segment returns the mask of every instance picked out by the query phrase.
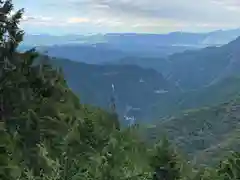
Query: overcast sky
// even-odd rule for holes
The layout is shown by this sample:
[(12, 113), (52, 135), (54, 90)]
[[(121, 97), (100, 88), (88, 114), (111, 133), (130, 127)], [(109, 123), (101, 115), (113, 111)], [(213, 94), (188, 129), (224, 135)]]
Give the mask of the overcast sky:
[(21, 24), (25, 31), (32, 33), (46, 33), (57, 34), (76, 33), (80, 34), (93, 33), (118, 32), (130, 32), (153, 33), (163, 33), (175, 31), (192, 31), (196, 32), (209, 31), (219, 29), (228, 29), (240, 27), (240, 0), (13, 0), (16, 9), (21, 8), (25, 8), (25, 13), (24, 20)]

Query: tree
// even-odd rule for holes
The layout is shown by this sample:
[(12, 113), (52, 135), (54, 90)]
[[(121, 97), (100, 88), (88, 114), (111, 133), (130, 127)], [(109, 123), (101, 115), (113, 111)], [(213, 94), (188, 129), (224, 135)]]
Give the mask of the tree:
[(6, 78), (12, 75), (13, 71), (16, 70), (16, 67), (19, 63), (18, 59), (16, 55), (16, 49), (21, 41), (22, 41), (23, 35), (23, 31), (19, 29), (18, 25), (22, 17), (23, 11), (23, 9), (17, 11), (15, 14), (11, 15), (14, 7), (11, 1), (11, 0), (2, 1), (2, 0), (0, 2), (0, 118), (1, 120), (6, 119), (9, 114), (13, 111), (10, 106), (10, 102), (7, 103), (7, 100), (3, 99), (6, 98), (6, 92), (3, 92), (3, 87), (10, 86), (13, 84), (9, 84)]
[(220, 166), (218, 170), (218, 175), (222, 177), (223, 179), (224, 180), (235, 180), (240, 179), (240, 153), (238, 152), (232, 152), (228, 159), (225, 160), (220, 163)]
[(176, 151), (171, 147), (169, 141), (165, 138), (163, 138), (160, 142), (156, 144), (154, 148), (152, 153), (151, 158), (150, 164), (154, 171), (153, 180), (176, 180), (181, 178), (181, 163), (179, 162), (180, 160), (178, 156)]

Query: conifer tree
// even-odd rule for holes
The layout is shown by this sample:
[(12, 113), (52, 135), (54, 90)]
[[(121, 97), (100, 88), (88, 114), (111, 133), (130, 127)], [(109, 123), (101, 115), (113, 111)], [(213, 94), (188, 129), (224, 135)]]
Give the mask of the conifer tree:
[(150, 162), (152, 167), (154, 171), (153, 180), (176, 180), (181, 178), (181, 163), (177, 153), (176, 152), (170, 145), (170, 142), (166, 139), (168, 138), (163, 138), (160, 142), (156, 144), (152, 153)]
[(23, 35), (23, 31), (19, 29), (18, 25), (19, 25), (23, 13), (23, 9), (19, 10), (14, 14), (12, 13), (14, 7), (11, 0), (2, 1), (2, 0), (0, 2), (0, 119), (2, 120), (6, 118), (11, 114), (13, 110), (10, 104), (12, 102), (10, 102), (5, 99), (4, 98), (8, 97), (6, 93), (8, 92), (6, 91), (13, 90), (5, 88), (14, 85), (5, 79), (9, 77), (12, 75), (12, 74), (14, 70), (16, 70), (18, 63), (18, 59), (16, 56), (16, 49), (21, 41), (22, 41)]
[(222, 180), (235, 180), (240, 179), (240, 153), (238, 152), (232, 152), (230, 156), (225, 160), (220, 163), (220, 166), (218, 170), (218, 175), (224, 179)]

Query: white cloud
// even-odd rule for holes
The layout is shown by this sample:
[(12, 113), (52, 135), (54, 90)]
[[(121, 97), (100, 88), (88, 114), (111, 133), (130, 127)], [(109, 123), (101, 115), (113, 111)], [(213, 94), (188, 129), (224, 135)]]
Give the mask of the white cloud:
[(212, 0), (213, 3), (221, 6), (226, 9), (230, 11), (240, 11), (240, 1), (238, 0)]
[(87, 18), (76, 17), (72, 17), (67, 19), (67, 23), (73, 24), (84, 23), (91, 21)]
[(40, 26), (44, 25), (46, 26), (59, 24), (60, 21), (55, 21), (57, 20), (52, 17), (44, 16), (32, 16), (24, 15), (22, 20), (22, 24), (37, 25), (42, 25)]
[[(26, 7), (27, 12), (30, 16), (25, 17), (24, 22), (26, 24), (32, 24), (36, 25), (40, 24), (46, 26), (69, 26), (69, 28), (73, 26), (84, 26), (91, 28), (99, 28), (112, 31), (118, 30), (127, 31), (151, 31), (158, 32), (165, 31), (186, 30), (186, 31), (195, 29), (204, 30), (212, 30), (222, 28), (239, 27), (240, 23), (239, 19), (240, 15), (240, 0), (203, 0), (199, 1), (193, 0), (43, 0), (39, 1), (21, 0), (21, 5)], [(40, 16), (35, 14), (45, 14)]]
[(22, 22), (23, 24), (34, 25), (52, 26), (67, 26), (69, 24), (77, 24), (90, 22), (91, 21), (87, 18), (77, 17), (71, 17), (63, 19), (59, 19), (54, 17), (42, 16), (23, 16)]

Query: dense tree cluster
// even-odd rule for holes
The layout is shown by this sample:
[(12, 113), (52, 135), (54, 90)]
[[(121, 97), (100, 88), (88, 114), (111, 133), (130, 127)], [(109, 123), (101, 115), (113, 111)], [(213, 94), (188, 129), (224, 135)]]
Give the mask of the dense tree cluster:
[(143, 180), (147, 179), (158, 180), (196, 179), (220, 179), (224, 180), (240, 178), (239, 160), (240, 156), (238, 153), (233, 153), (232, 157), (222, 162), (220, 167), (216, 169), (206, 169), (197, 172), (191, 168), (191, 165), (183, 160), (166, 139), (162, 140), (152, 148), (145, 145), (138, 136), (138, 127), (136, 126), (129, 128), (121, 129), (116, 115), (93, 107), (81, 104), (79, 100), (68, 87), (60, 70), (55, 69), (50, 65), (43, 61), (45, 58), (39, 58), (37, 53), (33, 49), (24, 53), (19, 53), (15, 50), (23, 38), (23, 33), (18, 27), (23, 11), (21, 10), (12, 15), (13, 5), (11, 1), (0, 1), (0, 44), (1, 42), (0, 64), (0, 180), (7, 180), (119, 180)]

